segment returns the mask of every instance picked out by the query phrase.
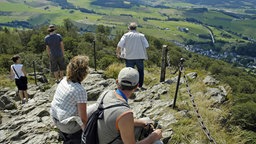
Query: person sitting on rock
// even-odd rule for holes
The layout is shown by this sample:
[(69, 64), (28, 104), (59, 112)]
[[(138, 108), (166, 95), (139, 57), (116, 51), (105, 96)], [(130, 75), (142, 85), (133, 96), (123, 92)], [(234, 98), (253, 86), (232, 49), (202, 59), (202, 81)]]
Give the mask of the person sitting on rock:
[(87, 121), (87, 116), (86, 112), (87, 106), (87, 92), (81, 84), (81, 82), (85, 79), (89, 72), (89, 57), (80, 55), (72, 58), (67, 67), (66, 70), (67, 75), (63, 79), (58, 85), (51, 104), (50, 114), (55, 124), (60, 131), (60, 137), (64, 140), (64, 144), (81, 144), (81, 136), (82, 132), (86, 125)]
[[(114, 107), (104, 110), (104, 115), (103, 119), (98, 119), (98, 132), (99, 144), (105, 144), (109, 143), (122, 144), (122, 143), (129, 144), (136, 144), (134, 143), (143, 144), (163, 144), (160, 140), (162, 137), (162, 133), (161, 129), (156, 129), (150, 134), (145, 138), (141, 140), (138, 139), (140, 133), (136, 133), (136, 128), (134, 127), (139, 127), (143, 128), (148, 126), (148, 120), (135, 119), (133, 116), (133, 113), (128, 104), (128, 98), (130, 98), (137, 88), (139, 81), (139, 74), (136, 69), (129, 67), (125, 67), (119, 73), (117, 81), (116, 79), (117, 89), (115, 90), (109, 90), (101, 94), (96, 103), (92, 105), (95, 109), (99, 104), (103, 97), (103, 108), (112, 105), (120, 104), (121, 106)], [(88, 114), (92, 113), (89, 109), (92, 110), (94, 109), (89, 107), (88, 107)]]

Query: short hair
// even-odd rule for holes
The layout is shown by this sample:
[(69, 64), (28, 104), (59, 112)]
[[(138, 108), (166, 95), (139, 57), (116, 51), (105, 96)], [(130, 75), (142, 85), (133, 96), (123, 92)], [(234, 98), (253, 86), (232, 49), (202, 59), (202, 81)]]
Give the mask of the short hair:
[(119, 85), (120, 89), (123, 90), (132, 90), (138, 87), (136, 86), (138, 85), (132, 86), (131, 86)]
[(52, 32), (56, 30), (56, 27), (53, 25), (49, 25), (47, 30), (49, 31), (47, 32)]
[(70, 61), (68, 65), (66, 70), (67, 76), (67, 80), (74, 82), (79, 82), (79, 83), (83, 81), (85, 79), (89, 72), (89, 57), (84, 55), (79, 55), (74, 57), (70, 60)]
[(128, 27), (129, 30), (136, 30), (137, 26), (138, 25), (134, 22), (130, 23), (130, 25)]
[(11, 58), (14, 63), (16, 63), (19, 58), (20, 60), (20, 56), (19, 55), (15, 55)]

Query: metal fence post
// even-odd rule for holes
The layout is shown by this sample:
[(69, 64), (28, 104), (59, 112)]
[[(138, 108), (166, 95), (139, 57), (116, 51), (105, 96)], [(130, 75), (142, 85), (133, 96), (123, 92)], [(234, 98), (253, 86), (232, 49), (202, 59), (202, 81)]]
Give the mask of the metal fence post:
[(179, 70), (178, 78), (177, 82), (175, 94), (173, 105), (173, 110), (175, 108), (177, 96), (179, 87), (181, 74), (183, 67), (183, 62), (185, 61), (184, 58), (182, 58), (180, 59)]
[(96, 40), (93, 40), (94, 54), (94, 68), (96, 72), (96, 65), (97, 67), (96, 62)]
[(33, 65), (34, 73), (35, 84), (37, 85), (36, 73), (35, 62), (36, 61), (33, 61)]
[(160, 82), (163, 82), (165, 80), (166, 68), (166, 64), (167, 56), (168, 48), (167, 50), (168, 46), (167, 45), (163, 45), (162, 50), (162, 64), (161, 69)]

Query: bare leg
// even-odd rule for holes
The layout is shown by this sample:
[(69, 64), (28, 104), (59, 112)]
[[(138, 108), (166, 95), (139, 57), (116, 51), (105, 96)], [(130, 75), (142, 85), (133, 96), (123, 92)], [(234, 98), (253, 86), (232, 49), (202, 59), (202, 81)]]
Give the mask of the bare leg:
[(59, 73), (60, 75), (60, 79), (59, 80), (63, 79), (64, 73), (64, 71), (60, 71)]
[(55, 78), (58, 82), (59, 78), (59, 72), (57, 71), (55, 72), (54, 73)]
[(19, 90), (19, 95), (21, 100), (21, 104), (22, 102), (24, 97), (23, 92), (22, 90)]
[(25, 98), (26, 96), (26, 100), (28, 103), (28, 94), (26, 89), (25, 91), (23, 91)]

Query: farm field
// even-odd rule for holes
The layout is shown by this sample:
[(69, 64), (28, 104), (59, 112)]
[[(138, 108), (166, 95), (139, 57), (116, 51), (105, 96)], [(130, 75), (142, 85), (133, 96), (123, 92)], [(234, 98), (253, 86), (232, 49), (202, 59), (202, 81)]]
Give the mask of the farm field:
[[(233, 42), (236, 41), (246, 41), (241, 38), (244, 37), (256, 38), (256, 34), (254, 32), (256, 20), (251, 16), (245, 16), (240, 19), (231, 15), (212, 7), (202, 8), (195, 7), (193, 4), (189, 3), (166, 1), (165, 6), (167, 7), (156, 7), (148, 5), (138, 4), (134, 4), (128, 1), (123, 1), (123, 5), (130, 7), (128, 8), (122, 8), (122, 5), (113, 5), (113, 7), (96, 5), (92, 5), (93, 0), (89, 0), (85, 1), (81, 0), (70, 0), (59, 3), (45, 0), (28, 0), (24, 1), (14, 0), (0, 0), (1, 10), (0, 20), (2, 25), (16, 21), (24, 21), (33, 26), (53, 24), (62, 25), (63, 23), (63, 19), (69, 19), (77, 23), (81, 28), (85, 28), (89, 25), (105, 25), (113, 28), (114, 32), (120, 30), (125, 31), (128, 23), (132, 21), (137, 22), (140, 26), (139, 30), (147, 35), (153, 35), (158, 38), (170, 41), (177, 41), (181, 43), (191, 40), (198, 42), (210, 42), (212, 39), (199, 37), (199, 35), (210, 36), (209, 28), (212, 30), (214, 38), (218, 40)], [(220, 35), (224, 33), (230, 37), (224, 38)], [(235, 12), (242, 11), (241, 9), (234, 9)], [(149, 4), (156, 4), (152, 1), (148, 1)], [(187, 32), (182, 31), (184, 28), (188, 30)], [(165, 1), (159, 1), (159, 4), (163, 3)], [(111, 0), (107, 2), (111, 4)], [(208, 29), (204, 27), (208, 25)], [(17, 27), (21, 27), (18, 24)]]

